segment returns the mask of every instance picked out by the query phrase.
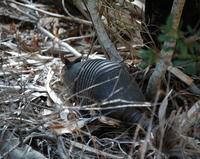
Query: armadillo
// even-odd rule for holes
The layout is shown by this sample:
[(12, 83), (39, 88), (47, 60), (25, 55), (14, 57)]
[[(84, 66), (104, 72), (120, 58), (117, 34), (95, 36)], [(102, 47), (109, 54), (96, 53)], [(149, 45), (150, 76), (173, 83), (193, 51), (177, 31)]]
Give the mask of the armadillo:
[[(70, 90), (70, 94), (75, 94), (81, 102), (79, 103), (85, 104), (97, 102), (98, 103), (109, 101), (112, 101), (118, 99), (118, 102), (110, 104), (109, 103), (105, 106), (114, 106), (118, 105), (123, 104), (122, 100), (133, 102), (144, 102), (145, 100), (144, 96), (141, 91), (138, 85), (133, 78), (129, 73), (127, 68), (124, 63), (110, 62), (112, 61), (101, 59), (92, 59), (94, 60), (81, 61), (83, 62), (69, 63), (69, 62), (64, 66), (63, 71), (63, 76), (65, 86)], [(103, 114), (107, 114), (107, 116), (119, 119), (123, 121), (132, 122), (138, 122), (142, 120), (142, 115), (137, 108), (129, 107), (124, 107), (126, 108), (115, 109), (107, 111), (103, 111), (102, 110)]]

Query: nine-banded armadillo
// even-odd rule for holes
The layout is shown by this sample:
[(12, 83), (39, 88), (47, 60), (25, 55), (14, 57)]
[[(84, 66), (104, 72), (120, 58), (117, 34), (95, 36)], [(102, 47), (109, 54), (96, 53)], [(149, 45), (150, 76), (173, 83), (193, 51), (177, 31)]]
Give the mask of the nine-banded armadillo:
[[(85, 104), (97, 102), (99, 103), (107, 101), (112, 101), (118, 99), (125, 100), (131, 102), (141, 102), (146, 101), (138, 85), (133, 78), (129, 73), (124, 63), (120, 64), (116, 62), (112, 62), (107, 60), (97, 59), (93, 60), (89, 60), (81, 62), (70, 63), (66, 63), (63, 69), (64, 81), (65, 86), (70, 90), (71, 94), (76, 94), (76, 96), (80, 100), (82, 104)], [(107, 111), (102, 111), (103, 113), (108, 115), (108, 116), (130, 122), (138, 122), (142, 119), (142, 115), (138, 109), (131, 107), (124, 107), (126, 108), (115, 109)], [(107, 106), (114, 106), (119, 105), (124, 103), (121, 101), (116, 102), (118, 103), (107, 104)]]

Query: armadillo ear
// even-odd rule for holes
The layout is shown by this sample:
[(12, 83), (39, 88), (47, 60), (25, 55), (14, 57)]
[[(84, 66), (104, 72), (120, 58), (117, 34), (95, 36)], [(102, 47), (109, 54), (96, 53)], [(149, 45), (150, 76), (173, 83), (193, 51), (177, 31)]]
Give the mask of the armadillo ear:
[(69, 68), (73, 65), (73, 62), (72, 62), (67, 59), (68, 58), (64, 56), (66, 55), (62, 54), (60, 56), (61, 60), (65, 65), (68, 69)]
[(62, 54), (60, 56), (61, 60), (65, 65), (68, 69), (70, 69), (72, 65), (76, 63), (81, 62), (82, 57), (79, 57), (74, 60), (73, 61), (66, 57)]
[(68, 60), (69, 59), (64, 59), (64, 63), (67, 68), (70, 69), (73, 64), (74, 63)]
[(67, 68), (70, 68), (73, 64), (74, 63), (68, 60), (68, 59), (63, 56), (61, 56), (61, 60), (65, 65)]
[(71, 61), (67, 59), (65, 59), (64, 63), (67, 67), (69, 70), (73, 64), (81, 62), (82, 57), (79, 57), (75, 59), (76, 60)]
[(75, 63), (81, 62), (82, 58), (83, 57), (79, 57), (77, 58), (72, 62)]

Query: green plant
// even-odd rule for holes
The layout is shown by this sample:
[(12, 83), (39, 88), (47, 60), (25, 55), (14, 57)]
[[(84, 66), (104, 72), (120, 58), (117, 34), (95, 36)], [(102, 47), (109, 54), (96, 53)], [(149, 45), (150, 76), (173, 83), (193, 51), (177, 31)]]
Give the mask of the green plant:
[[(166, 25), (162, 26), (161, 28), (161, 32), (158, 36), (158, 40), (160, 43), (164, 43), (166, 41), (176, 40), (176, 48), (174, 53), (174, 57), (172, 61), (173, 65), (176, 66), (182, 67), (184, 72), (193, 75), (199, 75), (200, 73), (200, 52), (199, 54), (200, 48), (200, 44), (198, 40), (195, 40), (191, 42), (188, 42), (187, 39), (188, 37), (193, 35), (198, 36), (197, 32), (196, 32), (190, 27), (188, 27), (188, 33), (182, 32), (179, 28), (179, 31), (175, 34), (166, 34), (171, 32), (172, 26), (172, 17), (170, 16), (167, 20)], [(147, 49), (143, 50), (143, 49), (138, 52), (138, 56), (143, 59), (143, 61), (140, 66), (143, 68), (156, 63), (156, 59), (157, 57), (155, 51), (152, 49)], [(168, 47), (169, 48), (161, 48), (167, 50), (165, 51), (170, 51), (166, 49), (170, 49), (172, 49)], [(182, 25), (181, 23), (180, 26)]]

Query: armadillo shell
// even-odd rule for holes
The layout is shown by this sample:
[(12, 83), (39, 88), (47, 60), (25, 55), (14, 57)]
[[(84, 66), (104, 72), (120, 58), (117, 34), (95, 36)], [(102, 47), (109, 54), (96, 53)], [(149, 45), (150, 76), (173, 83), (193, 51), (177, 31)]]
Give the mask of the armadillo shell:
[[(71, 92), (76, 93), (78, 98), (81, 100), (82, 104), (87, 104), (95, 102), (101, 103), (100, 102), (112, 101), (118, 99), (125, 100), (131, 102), (136, 102), (145, 100), (143, 95), (137, 84), (129, 73), (124, 65), (106, 60), (98, 59), (94, 60), (90, 60), (76, 63), (69, 68), (69, 69), (65, 71), (64, 79), (66, 83), (66, 85), (70, 83), (71, 85)], [(102, 111), (103, 114), (107, 114), (112, 117), (127, 121), (132, 121), (137, 122), (141, 119), (141, 115), (139, 111), (132, 107), (127, 107), (129, 108), (124, 108)], [(107, 104), (107, 106), (111, 106), (120, 105), (124, 103), (119, 101), (111, 104)]]

